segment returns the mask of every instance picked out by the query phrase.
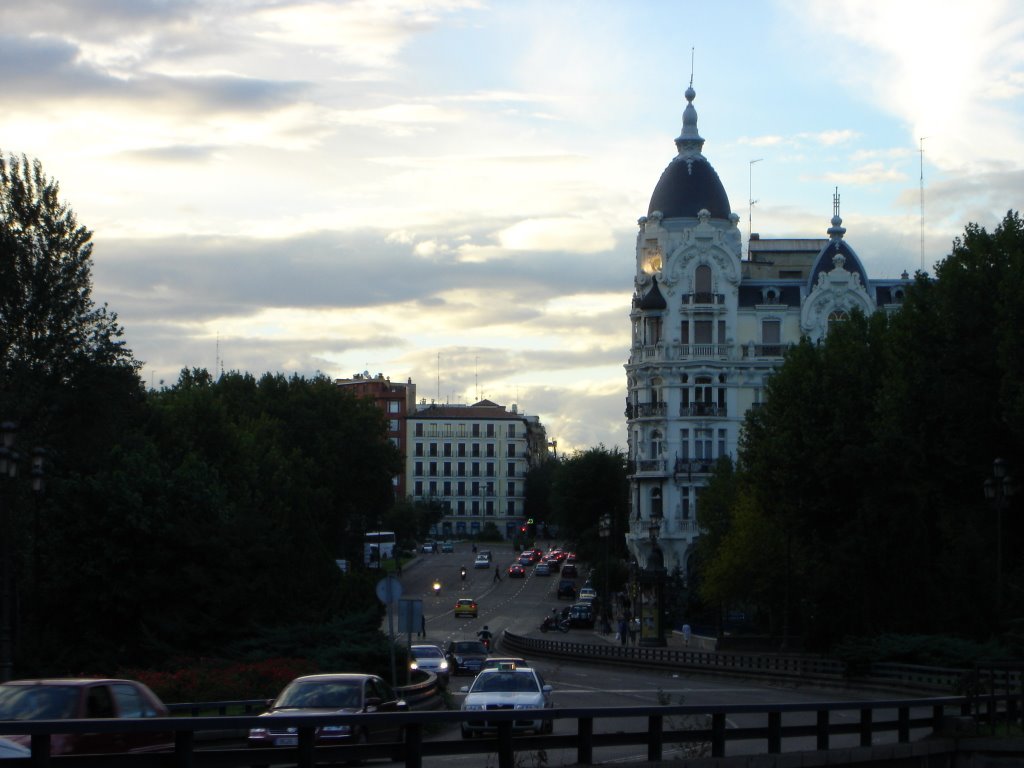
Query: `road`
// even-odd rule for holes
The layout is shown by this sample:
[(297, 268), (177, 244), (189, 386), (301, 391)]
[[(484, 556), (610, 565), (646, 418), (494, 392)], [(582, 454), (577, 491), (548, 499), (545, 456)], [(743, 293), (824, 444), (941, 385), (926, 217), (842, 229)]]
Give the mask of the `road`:
[[(403, 597), (422, 598), (426, 617), (427, 639), (414, 638), (414, 642), (430, 642), (443, 647), (450, 639), (472, 639), (486, 623), (497, 639), (505, 629), (518, 634), (538, 634), (540, 619), (554, 608), (568, 604), (555, 598), (559, 576), (537, 577), (530, 566), (524, 579), (510, 579), (505, 572), (517, 554), (507, 547), (492, 548), (503, 579), (495, 583), (493, 570), (474, 570), (471, 545), (459, 543), (452, 554), (420, 554), (415, 562), (406, 567), (402, 577)], [(577, 661), (534, 659), (533, 665), (554, 689), (552, 695), (556, 707), (598, 706), (634, 706), (668, 703), (694, 705), (797, 703), (878, 699), (890, 698), (879, 694), (861, 695), (854, 691), (783, 687), (725, 678), (687, 675), (664, 670), (628, 668)], [(644, 747), (623, 747), (602, 751), (594, 756), (603, 763), (646, 759)], [(452, 608), (459, 597), (474, 597), (480, 606), (478, 619), (454, 618)], [(559, 639), (579, 638), (580, 642), (590, 643), (611, 641), (593, 630), (574, 629)], [(727, 754), (762, 753), (765, 749), (764, 742), (730, 743)], [(550, 766), (576, 762), (574, 750), (557, 750), (544, 756)], [(734, 718), (727, 726), (763, 725), (764, 717), (751, 715)], [(638, 723), (595, 721), (595, 731), (612, 730), (619, 724), (641, 730), (644, 726)], [(471, 677), (453, 678), (450, 686), (456, 707), (460, 701), (459, 689), (471, 682)], [(479, 756), (448, 756), (443, 761), (449, 766), (480, 760)], [(556, 733), (574, 733), (575, 721), (556, 722)], [(812, 737), (805, 744), (787, 743), (787, 749), (815, 749)], [(666, 750), (666, 760), (684, 756), (682, 747)], [(456, 728), (436, 734), (434, 738), (456, 738)], [(436, 578), (442, 583), (441, 595), (435, 596), (431, 586)], [(895, 741), (895, 735), (877, 734), (878, 743)], [(465, 582), (458, 575), (462, 564), (468, 569)], [(856, 737), (851, 736), (848, 745), (856, 746)], [(666, 729), (681, 727), (666, 722)], [(845, 744), (836, 738), (834, 746)], [(501, 655), (500, 645), (494, 653)]]

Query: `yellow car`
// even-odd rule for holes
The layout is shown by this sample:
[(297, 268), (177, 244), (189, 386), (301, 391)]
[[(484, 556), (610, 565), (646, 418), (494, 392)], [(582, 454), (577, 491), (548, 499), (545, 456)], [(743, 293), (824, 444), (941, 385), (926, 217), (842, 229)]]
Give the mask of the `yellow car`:
[(454, 607), (454, 618), (465, 616), (472, 618), (477, 618), (478, 612), (477, 604), (474, 600), (466, 598), (458, 599)]

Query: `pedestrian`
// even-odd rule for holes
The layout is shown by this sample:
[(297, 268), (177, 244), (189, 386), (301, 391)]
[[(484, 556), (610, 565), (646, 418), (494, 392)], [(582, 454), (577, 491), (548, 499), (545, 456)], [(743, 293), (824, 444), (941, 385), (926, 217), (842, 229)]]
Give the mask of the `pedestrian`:
[(395, 554), (396, 571), (397, 575), (402, 576), (402, 564), (401, 559), (397, 552)]
[(628, 627), (630, 643), (636, 646), (637, 640), (637, 631), (639, 627), (639, 618), (633, 618), (629, 623)]
[(500, 570), (498, 566), (496, 564), (494, 573), (493, 582), (499, 582), (501, 581)]
[(426, 638), (426, 621), (425, 614), (421, 614), (421, 623), (419, 636), (422, 638)]
[(628, 637), (628, 619), (624, 616), (619, 618), (617, 635), (618, 634), (620, 641), (623, 646), (626, 645)]

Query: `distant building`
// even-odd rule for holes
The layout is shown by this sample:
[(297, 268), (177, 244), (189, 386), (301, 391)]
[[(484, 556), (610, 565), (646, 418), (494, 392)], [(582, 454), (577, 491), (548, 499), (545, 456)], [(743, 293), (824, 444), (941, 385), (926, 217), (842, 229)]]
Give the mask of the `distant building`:
[(545, 431), (538, 417), (519, 413), (516, 404), (510, 410), (487, 399), (470, 405), (421, 403), (407, 418), (410, 447), (407, 458), (406, 479), (412, 498), (423, 501), (435, 500), (444, 505), (447, 511), (437, 530), (438, 536), (464, 536), (477, 534), (489, 521), (507, 538), (512, 538), (524, 519), (526, 474), (528, 469), (543, 460), (547, 452)]
[[(401, 452), (404, 460), (407, 454), (407, 429), (406, 416), (415, 409), (416, 395), (416, 386), (410, 379), (405, 383), (394, 383), (380, 373), (372, 377), (368, 371), (348, 379), (336, 379), (335, 384), (359, 397), (372, 398), (386, 415), (388, 420), (388, 438)], [(401, 473), (392, 478), (396, 499), (404, 499), (407, 494), (405, 475)]]
[(662, 557), (666, 568), (686, 574), (690, 554), (699, 533), (695, 517), (701, 493), (719, 456), (736, 456), (740, 429), (747, 410), (762, 404), (765, 382), (782, 362), (785, 351), (804, 336), (817, 341), (826, 335), (831, 324), (845, 320), (855, 308), (867, 313), (898, 310), (909, 278), (870, 280), (858, 256), (844, 238), (837, 191), (827, 238), (770, 240), (752, 234), (745, 260), (738, 220), (718, 175), (702, 153), (704, 141), (698, 134), (693, 87), (687, 89), (682, 133), (675, 141), (678, 152), (658, 180), (646, 215), (638, 220), (630, 355), (626, 365), (627, 385), (626, 409), (631, 509), (627, 544), (641, 567)]

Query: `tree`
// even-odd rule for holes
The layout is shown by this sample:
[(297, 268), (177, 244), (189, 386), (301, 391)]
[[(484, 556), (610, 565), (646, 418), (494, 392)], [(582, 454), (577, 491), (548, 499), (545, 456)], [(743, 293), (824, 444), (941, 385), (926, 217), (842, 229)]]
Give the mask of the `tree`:
[(628, 527), (628, 503), (629, 485), (627, 476), (625, 455), (617, 448), (610, 450), (601, 445), (582, 451), (578, 451), (561, 460), (556, 471), (552, 491), (554, 521), (560, 529), (575, 539), (584, 559), (596, 562), (603, 557), (604, 548), (599, 539), (599, 523), (602, 516), (608, 514), (611, 520), (611, 556), (616, 557), (623, 554), (625, 533)]
[(40, 161), (0, 155), (0, 366), (5, 392), (17, 390), (22, 396), (44, 385), (67, 383), (87, 365), (106, 367), (123, 366), (137, 372), (139, 365), (121, 339), (124, 332), (107, 306), (97, 307), (91, 297), (91, 232), (79, 224), (72, 209), (59, 199), (59, 184), (45, 175)]

